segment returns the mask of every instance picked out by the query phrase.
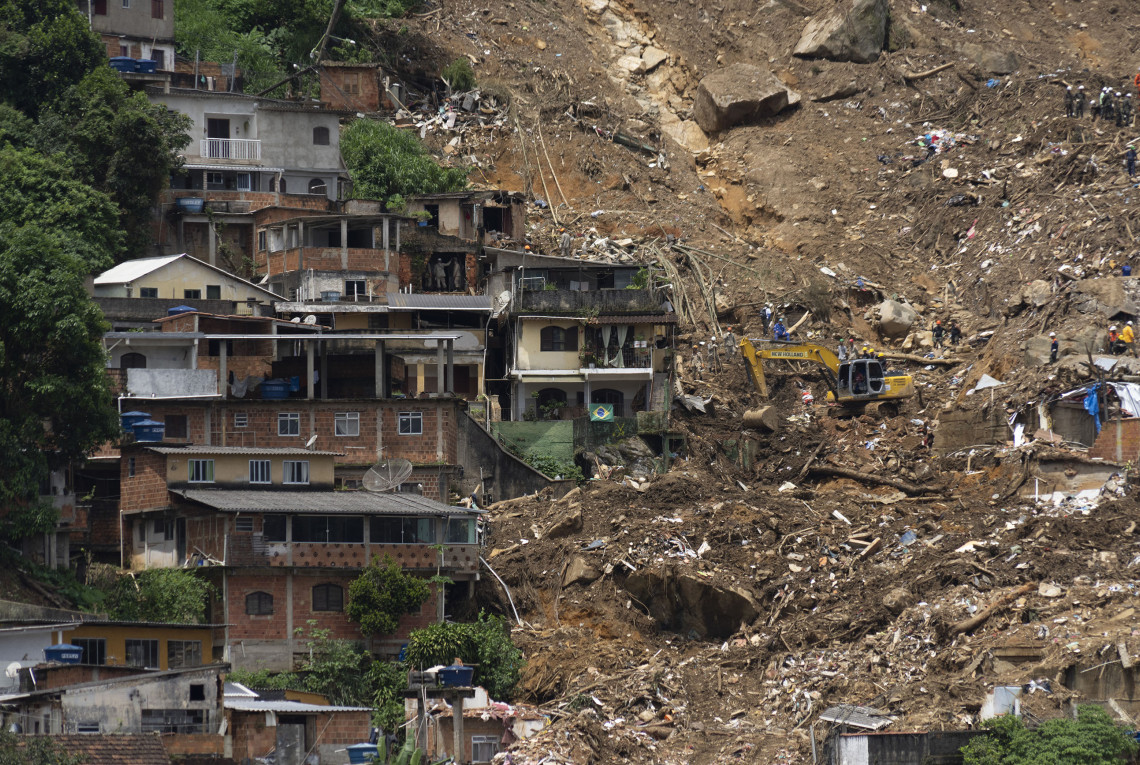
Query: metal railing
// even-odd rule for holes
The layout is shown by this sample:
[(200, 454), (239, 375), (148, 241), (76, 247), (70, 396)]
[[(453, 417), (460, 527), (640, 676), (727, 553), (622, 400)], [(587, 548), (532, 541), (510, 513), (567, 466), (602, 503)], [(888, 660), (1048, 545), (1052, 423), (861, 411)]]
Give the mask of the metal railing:
[(201, 140), (200, 157), (207, 158), (245, 160), (261, 160), (260, 140), (208, 138)]

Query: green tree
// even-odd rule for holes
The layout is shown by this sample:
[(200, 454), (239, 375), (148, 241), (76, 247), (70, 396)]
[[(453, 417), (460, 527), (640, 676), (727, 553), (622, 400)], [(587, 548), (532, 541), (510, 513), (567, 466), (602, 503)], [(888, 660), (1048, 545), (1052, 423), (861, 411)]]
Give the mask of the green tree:
[(364, 706), (370, 704), (372, 695), (369, 683), (368, 669), (372, 663), (370, 655), (359, 648), (357, 644), (347, 640), (333, 639), (330, 630), (318, 628), (316, 620), (309, 620), (310, 636), (308, 641), (309, 657), (301, 668), (304, 689), (327, 696), (332, 704)]
[(1137, 743), (1101, 708), (1094, 705), (1083, 705), (1078, 708), (1077, 718), (1060, 718), (1049, 720), (1032, 730), (1026, 728), (1021, 719), (1012, 715), (995, 718), (984, 723), (990, 732), (989, 736), (974, 738), (962, 751), (965, 765), (1059, 765), (1064, 762), (1085, 765), (1119, 765), (1123, 759), (1137, 752)]
[(6, 730), (0, 730), (0, 765), (78, 765), (85, 760), (82, 756), (72, 754), (62, 746), (58, 744), (49, 736), (35, 736), (22, 739), (16, 735)]
[(107, 610), (113, 618), (122, 620), (179, 623), (204, 623), (209, 598), (214, 591), (214, 587), (188, 570), (171, 568), (160, 568), (147, 570), (121, 577), (105, 602)]
[[(100, 311), (88, 297), (84, 286), (87, 264), (64, 250), (59, 241), (34, 222), (21, 227), (12, 222), (3, 207), (14, 191), (0, 181), (0, 261), (0, 379), (0, 509), (26, 508), (36, 502), (40, 486), (51, 471), (87, 454), (119, 433), (119, 426), (108, 385), (101, 339), (108, 326)], [(61, 180), (56, 193), (66, 195), (68, 184)], [(0, 179), (3, 175), (5, 150), (0, 150)]]
[(437, 623), (411, 633), (405, 659), (411, 667), (425, 668), (441, 664), (449, 664), (458, 657), (468, 664), (476, 665), (473, 681), (487, 690), (491, 697), (500, 700), (508, 700), (519, 679), (524, 662), (521, 653), (511, 640), (509, 626), (503, 618), (481, 611), (474, 623)]
[(431, 595), (429, 584), (421, 578), (404, 573), (398, 563), (388, 554), (383, 559), (373, 558), (369, 566), (349, 585), (349, 602), (345, 611), (350, 619), (359, 623), (361, 631), (365, 636), (393, 634), (398, 629), (400, 616), (416, 612)]
[(353, 197), (393, 202), (398, 194), (402, 198), (420, 194), (459, 191), (467, 187), (466, 173), (461, 169), (442, 167), (436, 163), (416, 137), (385, 122), (363, 119), (358, 119), (345, 130), (341, 138), (341, 152), (353, 182)]
[(402, 692), (408, 687), (406, 666), (400, 662), (373, 661), (368, 674), (372, 692), (371, 702), (374, 709), (373, 718), (375, 724), (387, 732), (394, 732), (403, 724), (405, 716), (405, 707)]
[(191, 119), (160, 104), (151, 104), (143, 93), (132, 94), (121, 78), (108, 66), (95, 69), (63, 94), (41, 117), (37, 132), (37, 146), (46, 154), (58, 154), (71, 160), (75, 178), (107, 194), (119, 209), (119, 226), (125, 234), (125, 255), (133, 258), (142, 253), (149, 242), (151, 213), (155, 198), (166, 186), (171, 173), (183, 164), (179, 151), (188, 145)]
[(0, 6), (0, 93), (18, 109), (33, 118), (67, 89), (96, 67), (105, 66), (106, 52), (100, 40), (89, 28), (86, 18), (80, 13), (74, 0), (5, 0)]

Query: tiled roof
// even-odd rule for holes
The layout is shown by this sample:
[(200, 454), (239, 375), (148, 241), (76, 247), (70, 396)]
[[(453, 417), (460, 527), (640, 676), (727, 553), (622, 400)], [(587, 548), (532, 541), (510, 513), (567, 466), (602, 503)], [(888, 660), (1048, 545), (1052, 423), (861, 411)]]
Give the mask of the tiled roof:
[(405, 309), (410, 310), (435, 309), (442, 310), (480, 311), (491, 311), (491, 301), (489, 297), (480, 295), (473, 296), (469, 295), (404, 293), (388, 293), (387, 297), (389, 308), (393, 310)]
[(22, 748), (30, 741), (37, 738), (48, 738), (57, 746), (69, 754), (78, 756), (85, 765), (170, 765), (171, 761), (164, 748), (159, 733), (147, 734), (73, 734), (53, 735), (49, 737), (21, 736), (17, 745)]
[(616, 324), (678, 324), (677, 314), (673, 313), (657, 314), (617, 315), (610, 315), (593, 317), (585, 323), (591, 325)]
[(294, 448), (282, 447), (249, 447), (227, 446), (214, 446), (195, 444), (189, 444), (185, 446), (150, 446), (146, 448), (150, 451), (162, 454), (200, 454), (223, 455), (265, 455), (292, 456), (290, 455), (344, 456), (344, 452), (328, 451), (311, 451), (298, 447)]
[(224, 512), (281, 512), (415, 515), (469, 515), (478, 512), (467, 508), (450, 506), (416, 494), (390, 493), (377, 493), (365, 491), (280, 491), (258, 490), (192, 489), (186, 489), (172, 492), (190, 500)]

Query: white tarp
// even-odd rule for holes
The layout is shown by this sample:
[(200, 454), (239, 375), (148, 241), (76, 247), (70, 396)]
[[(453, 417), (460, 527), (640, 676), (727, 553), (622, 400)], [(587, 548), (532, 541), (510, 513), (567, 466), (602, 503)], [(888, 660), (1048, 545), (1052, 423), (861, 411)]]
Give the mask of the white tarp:
[(1135, 417), (1140, 417), (1140, 384), (1134, 383), (1108, 382), (1120, 399), (1122, 410), (1129, 415)]

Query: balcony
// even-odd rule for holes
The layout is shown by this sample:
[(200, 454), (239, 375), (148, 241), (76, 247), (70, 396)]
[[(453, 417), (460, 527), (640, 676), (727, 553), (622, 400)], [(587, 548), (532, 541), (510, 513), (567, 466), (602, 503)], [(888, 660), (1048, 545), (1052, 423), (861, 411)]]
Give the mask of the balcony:
[(200, 154), (201, 158), (247, 161), (261, 160), (261, 144), (260, 140), (208, 138), (200, 141)]
[(427, 544), (392, 544), (267, 542), (261, 533), (251, 534), (230, 533), (226, 535), (225, 565), (364, 569), (368, 564), (369, 559), (389, 555), (405, 570), (432, 571), (440, 564), (445, 571), (461, 573), (474, 573), (478, 568), (479, 546), (474, 544), (446, 544), (442, 563), (436, 549)]
[(556, 290), (521, 290), (516, 293), (515, 311), (525, 313), (581, 315), (639, 314), (655, 314), (661, 312), (661, 300), (656, 291), (641, 289), (609, 289), (593, 291)]

